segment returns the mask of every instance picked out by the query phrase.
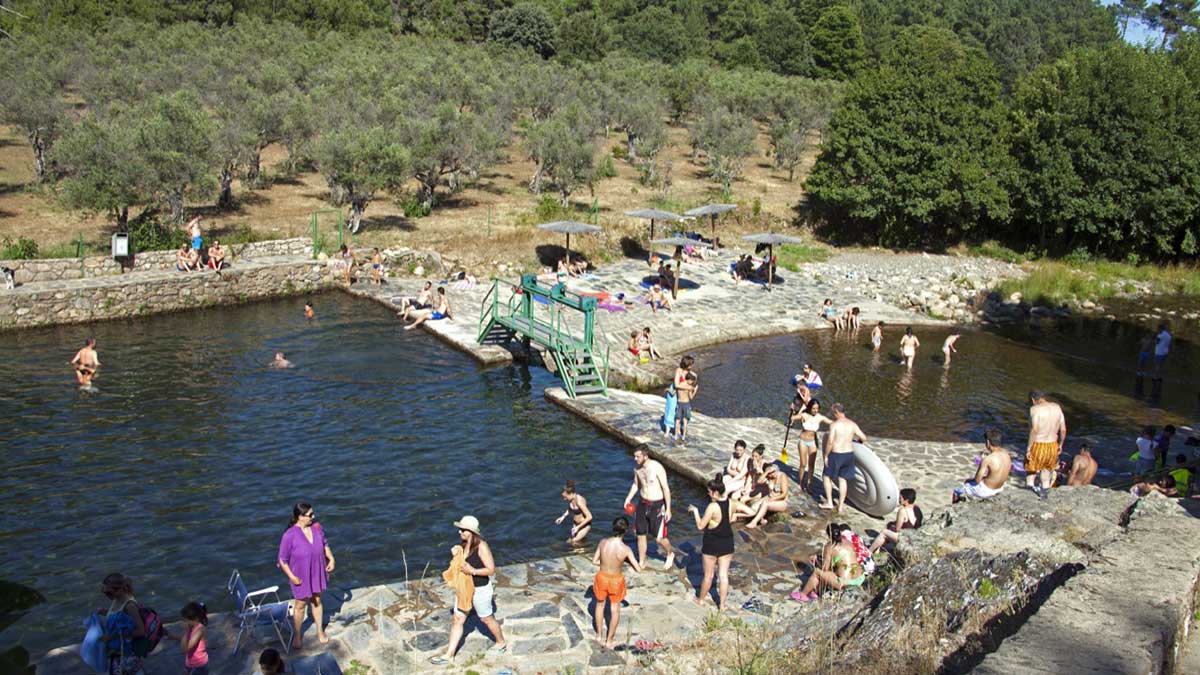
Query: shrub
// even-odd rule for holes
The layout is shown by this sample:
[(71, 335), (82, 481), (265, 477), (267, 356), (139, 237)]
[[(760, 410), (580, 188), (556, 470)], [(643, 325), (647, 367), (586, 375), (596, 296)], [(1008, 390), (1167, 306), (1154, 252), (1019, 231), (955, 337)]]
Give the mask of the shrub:
[(38, 258), (38, 246), (35, 241), (24, 237), (19, 237), (15, 244), (11, 239), (6, 237), (3, 242), (3, 248), (0, 252), (0, 259), (11, 260), (23, 260)]
[(432, 208), (414, 195), (407, 195), (400, 199), (399, 204), (406, 218), (419, 218), (428, 216), (431, 212)]
[(130, 249), (135, 252), (146, 251), (170, 250), (177, 248), (188, 241), (187, 236), (183, 229), (170, 223), (164, 223), (152, 218), (139, 219), (129, 222)]
[(612, 178), (617, 177), (618, 174), (614, 165), (612, 156), (605, 156), (604, 158), (595, 169), (595, 176), (597, 179)]
[(242, 245), (269, 240), (270, 236), (256, 230), (251, 226), (247, 224), (242, 224), (237, 226), (232, 232), (219, 238), (225, 240), (225, 244), (234, 245)]

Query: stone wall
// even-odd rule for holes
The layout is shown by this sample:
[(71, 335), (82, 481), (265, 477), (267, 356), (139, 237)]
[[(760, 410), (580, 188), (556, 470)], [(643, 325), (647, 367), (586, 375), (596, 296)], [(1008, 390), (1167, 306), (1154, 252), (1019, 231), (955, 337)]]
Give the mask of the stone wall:
[(104, 276), (86, 280), (59, 283), (45, 289), (8, 291), (0, 304), (0, 331), (55, 324), (84, 322), (138, 316), (224, 304), (232, 304), (270, 297), (312, 292), (332, 285), (330, 270), (316, 261), (266, 263), (248, 262), (237, 265), (220, 274), (209, 271), (185, 274), (170, 272), (146, 272), (136, 275)]
[[(110, 256), (88, 256), (83, 258), (16, 260), (0, 260), (0, 266), (14, 270), (17, 284), (50, 281), (55, 281), (122, 274), (121, 265)], [(312, 256), (312, 241), (307, 236), (289, 239), (274, 240), (227, 246), (230, 251), (230, 260), (235, 263), (240, 259), (273, 256)], [(175, 251), (149, 251), (135, 255), (133, 267), (124, 271), (174, 270)]]

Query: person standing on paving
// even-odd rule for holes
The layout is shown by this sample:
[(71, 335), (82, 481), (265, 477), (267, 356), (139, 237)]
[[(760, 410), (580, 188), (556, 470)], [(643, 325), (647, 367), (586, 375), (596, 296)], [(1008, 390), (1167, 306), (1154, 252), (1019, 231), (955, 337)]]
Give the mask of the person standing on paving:
[[(667, 536), (667, 524), (671, 519), (671, 494), (665, 469), (659, 462), (650, 458), (648, 446), (644, 444), (637, 447), (633, 453), (636, 466), (634, 480), (624, 502), (626, 512), (635, 514), (635, 530), (637, 537), (638, 563), (641, 568), (645, 566), (647, 547), (647, 536), (652, 532), (657, 543), (667, 554), (663, 569), (670, 569), (674, 562), (674, 552)], [(636, 507), (630, 507), (635, 493), (640, 497)]]
[[(629, 547), (623, 543), (623, 537), (628, 529), (628, 519), (622, 516), (615, 519), (612, 524), (612, 535), (600, 542), (593, 557), (593, 563), (600, 568), (593, 580), (593, 592), (596, 602), (594, 613), (594, 624), (597, 641), (604, 641), (604, 646), (610, 650), (614, 648), (614, 639), (620, 619), (621, 602), (625, 599), (627, 591), (623, 568), (624, 563), (628, 562), (635, 571), (641, 573), (642, 567)], [(609, 609), (608, 629), (606, 638), (604, 631), (604, 612), (606, 601)]]

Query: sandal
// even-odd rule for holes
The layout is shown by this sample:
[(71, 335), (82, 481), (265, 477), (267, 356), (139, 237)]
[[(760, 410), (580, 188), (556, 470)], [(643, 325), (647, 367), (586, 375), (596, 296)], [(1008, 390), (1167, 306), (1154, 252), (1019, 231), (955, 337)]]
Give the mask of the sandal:
[(798, 590), (794, 591), (789, 595), (792, 600), (803, 602), (807, 602), (807, 595), (802, 593)]
[(501, 655), (506, 653), (508, 645), (504, 644), (505, 645), (494, 646), (488, 649), (489, 653)]
[(433, 665), (439, 666), (443, 666), (450, 665), (451, 661), (442, 656), (436, 656), (429, 659), (429, 662)]

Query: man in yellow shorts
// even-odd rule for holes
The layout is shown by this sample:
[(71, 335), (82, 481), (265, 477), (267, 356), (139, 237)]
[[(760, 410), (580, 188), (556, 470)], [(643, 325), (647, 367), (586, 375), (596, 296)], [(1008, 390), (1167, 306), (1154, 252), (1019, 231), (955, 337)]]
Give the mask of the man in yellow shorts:
[[(635, 571), (640, 572), (642, 569), (631, 549), (622, 540), (629, 527), (628, 518), (618, 517), (613, 521), (612, 536), (601, 541), (593, 557), (593, 563), (601, 568), (594, 577), (593, 592), (596, 601), (594, 619), (597, 640), (602, 641), (607, 649), (614, 649), (614, 639), (619, 621), (621, 604), (626, 595), (626, 584), (623, 572), (623, 564), (627, 561)], [(609, 608), (609, 617), (607, 637), (603, 631), (606, 600)]]
[(1043, 392), (1035, 390), (1030, 393), (1031, 404), (1030, 415), (1031, 425), (1025, 460), (1026, 483), (1042, 500), (1047, 498), (1058, 462), (1058, 457), (1067, 433), (1064, 414), (1059, 404), (1047, 401)]

